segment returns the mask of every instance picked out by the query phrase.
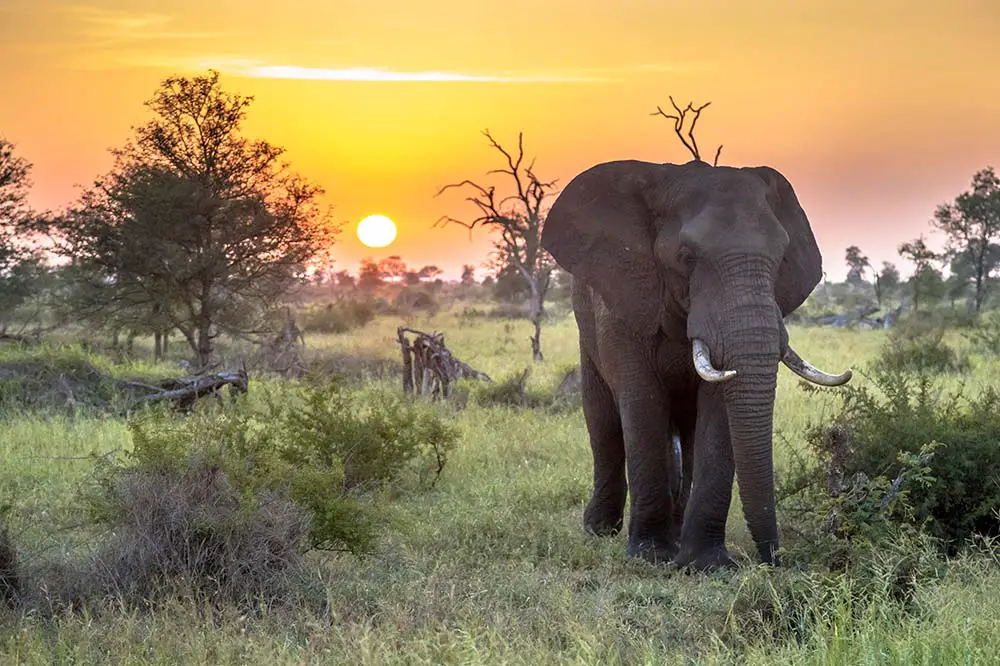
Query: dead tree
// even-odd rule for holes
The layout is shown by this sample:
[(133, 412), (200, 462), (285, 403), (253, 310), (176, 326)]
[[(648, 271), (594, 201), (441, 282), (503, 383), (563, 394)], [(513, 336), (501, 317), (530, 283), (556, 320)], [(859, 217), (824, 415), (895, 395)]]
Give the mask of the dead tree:
[(304, 372), (303, 351), (305, 347), (304, 334), (298, 326), (291, 308), (285, 307), (284, 320), (281, 329), (270, 338), (261, 341), (259, 353), (259, 358), (274, 370), (285, 376), (294, 377), (300, 377)]
[[(431, 395), (433, 400), (449, 398), (451, 384), (458, 379), (468, 377), (493, 382), (487, 374), (477, 370), (455, 357), (446, 347), (442, 333), (429, 334), (421, 331), (400, 326), (397, 330), (397, 338), (401, 347), (403, 363), (403, 389), (405, 394)], [(411, 342), (407, 337), (407, 333), (415, 335), (415, 339)]]
[(534, 172), (534, 160), (524, 166), (523, 132), (518, 134), (518, 148), (516, 157), (504, 148), (485, 129), (484, 134), (490, 143), (505, 159), (507, 167), (488, 171), (487, 175), (499, 174), (509, 176), (513, 182), (514, 193), (498, 200), (495, 185), (485, 186), (468, 179), (441, 187), (436, 196), (451, 188), (470, 188), (475, 192), (465, 199), (477, 207), (479, 215), (469, 222), (443, 215), (434, 225), (456, 223), (472, 231), (477, 225), (500, 231), (500, 240), (493, 243), (504, 262), (514, 267), (525, 281), (530, 291), (530, 319), (534, 327), (534, 335), (530, 338), (533, 360), (543, 361), (540, 338), (544, 303), (555, 262), (541, 244), (541, 236), (546, 212), (543, 207), (546, 198), (554, 192), (556, 181), (541, 181)]
[[(660, 116), (674, 121), (674, 130), (681, 142), (692, 154), (695, 160), (701, 160), (700, 152), (694, 134), (695, 128), (701, 112), (712, 103), (707, 102), (695, 108), (691, 102), (683, 109), (677, 105), (672, 96), (668, 96), (675, 113), (668, 113), (658, 104), (655, 111), (650, 115)], [(688, 112), (692, 115), (686, 138), (683, 131)], [(719, 144), (713, 162), (713, 166), (717, 166), (723, 145)]]

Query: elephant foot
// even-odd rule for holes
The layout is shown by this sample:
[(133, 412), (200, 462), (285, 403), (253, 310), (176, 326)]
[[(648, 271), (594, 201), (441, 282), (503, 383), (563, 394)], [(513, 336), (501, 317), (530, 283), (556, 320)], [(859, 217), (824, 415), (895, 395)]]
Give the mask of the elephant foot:
[(771, 565), (777, 567), (781, 566), (780, 557), (778, 553), (778, 545), (777, 541), (767, 541), (758, 544), (758, 551), (760, 560), (762, 563)]
[(673, 564), (678, 568), (701, 572), (708, 572), (736, 568), (737, 566), (725, 546), (718, 546), (696, 551), (690, 549), (683, 549), (674, 560)]
[(621, 530), (623, 525), (623, 510), (616, 511), (596, 506), (592, 502), (587, 508), (584, 514), (584, 525), (587, 532), (599, 537), (613, 536), (618, 534)]
[(627, 559), (642, 559), (654, 564), (665, 564), (669, 563), (677, 552), (676, 544), (672, 543), (666, 544), (652, 540), (646, 539), (647, 540), (629, 541), (626, 554)]

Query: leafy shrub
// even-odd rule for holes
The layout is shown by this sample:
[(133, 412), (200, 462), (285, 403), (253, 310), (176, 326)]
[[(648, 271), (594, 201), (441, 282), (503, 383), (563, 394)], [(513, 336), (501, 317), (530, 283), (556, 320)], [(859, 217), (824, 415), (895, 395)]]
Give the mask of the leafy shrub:
[(352, 300), (348, 299), (320, 306), (312, 306), (304, 310), (301, 314), (301, 324), (304, 331), (319, 333), (344, 333), (363, 326), (373, 320), (376, 314), (376, 306), (373, 302), (366, 300)]
[(527, 368), (521, 372), (509, 375), (493, 383), (477, 383), (472, 392), (472, 399), (477, 405), (489, 407), (494, 406), (512, 406), (544, 409), (555, 412), (576, 409), (581, 405), (580, 393), (576, 391), (570, 378), (571, 370), (567, 369), (558, 386), (543, 388), (527, 386), (531, 370)]
[(993, 312), (982, 317), (976, 326), (965, 332), (963, 334), (974, 350), (990, 355), (1000, 355), (1000, 312)]
[(434, 315), (440, 308), (437, 298), (427, 290), (408, 286), (400, 290), (393, 301), (393, 304), (396, 310), (401, 313), (409, 313), (422, 310)]
[(0, 362), (0, 410), (44, 409), (61, 408), (70, 410), (92, 408), (105, 408), (122, 398), (120, 387), (113, 379), (96, 368), (93, 359), (79, 349), (67, 348), (55, 348), (45, 346), (29, 350), (10, 350)]
[[(187, 418), (153, 407), (129, 420), (134, 446), (118, 459), (99, 457), (91, 481), (82, 492), (88, 532), (98, 534), (97, 544), (70, 558), (34, 565), (24, 607), (54, 610), (65, 607), (98, 609), (106, 600), (132, 608), (182, 592), (248, 609), (265, 600), (292, 602), (309, 578), (302, 556), (310, 549), (342, 550), (360, 554), (369, 550), (385, 521), (373, 490), (403, 490), (408, 477), (422, 487), (435, 482), (458, 435), (430, 405), (417, 405), (387, 391), (352, 392), (335, 380), (327, 385), (282, 392), (256, 407), (242, 396), (232, 406), (204, 405)], [(14, 551), (0, 542), (0, 575), (6, 573), (4, 557)]]
[[(990, 386), (976, 398), (966, 398), (961, 388), (947, 396), (928, 376), (876, 369), (872, 377), (874, 387), (848, 386), (837, 391), (844, 405), (833, 426), (813, 427), (808, 436), (814, 451), (820, 452), (820, 464), (791, 475), (783, 493), (786, 497), (810, 487), (813, 495), (798, 506), (810, 524), (825, 524), (828, 532), (838, 539), (857, 539), (869, 543), (882, 543), (900, 538), (932, 537), (945, 553), (955, 553), (972, 537), (1000, 534), (1000, 446), (1000, 392)], [(818, 497), (825, 486), (826, 499)]]
[(969, 361), (967, 357), (959, 355), (955, 349), (944, 342), (945, 328), (933, 319), (910, 317), (903, 323), (890, 331), (887, 341), (876, 363), (877, 367), (887, 371), (929, 373), (960, 372), (969, 370)]
[(123, 462), (102, 464), (97, 491), (89, 497), (92, 514), (99, 523), (119, 520), (124, 507), (115, 495), (116, 478), (139, 469), (165, 475), (179, 475), (194, 452), (218, 468), (242, 497), (251, 498), (264, 491), (288, 497), (307, 512), (311, 525), (308, 535), (310, 547), (365, 552), (377, 533), (378, 514), (372, 503), (363, 501), (363, 492), (400, 481), (406, 471), (412, 471), (419, 483), (433, 482), (445, 464), (447, 453), (457, 439), (457, 431), (428, 406), (411, 404), (392, 393), (375, 390), (361, 394), (350, 391), (339, 380), (322, 387), (305, 387), (292, 396), (285, 394), (256, 410), (243, 401), (230, 410), (204, 409), (187, 418), (179, 418), (163, 410), (150, 410), (130, 421), (134, 445)]
[(336, 379), (324, 387), (304, 390), (302, 407), (283, 412), (280, 421), (289, 440), (284, 448), (287, 460), (298, 466), (340, 467), (343, 474), (343, 486), (348, 490), (368, 489), (396, 480), (407, 470), (415, 471), (421, 481), (433, 483), (443, 468), (449, 451), (457, 441), (458, 431), (444, 421), (440, 413), (429, 406), (410, 402), (398, 392), (376, 389), (358, 393), (347, 391), (340, 379)]

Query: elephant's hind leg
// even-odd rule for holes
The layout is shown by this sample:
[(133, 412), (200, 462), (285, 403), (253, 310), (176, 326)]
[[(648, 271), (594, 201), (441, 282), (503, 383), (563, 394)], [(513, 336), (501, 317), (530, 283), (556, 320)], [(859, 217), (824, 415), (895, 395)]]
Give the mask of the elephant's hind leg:
[(581, 348), (581, 373), (583, 409), (588, 430), (593, 457), (593, 495), (584, 513), (584, 522), (586, 530), (598, 536), (616, 535), (622, 528), (627, 489), (625, 466), (625, 450), (620, 416), (613, 394), (594, 363)]

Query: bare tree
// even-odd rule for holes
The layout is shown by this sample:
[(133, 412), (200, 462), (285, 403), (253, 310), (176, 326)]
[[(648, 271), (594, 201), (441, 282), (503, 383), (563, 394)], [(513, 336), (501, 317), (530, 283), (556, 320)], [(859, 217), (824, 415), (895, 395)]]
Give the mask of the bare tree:
[(468, 179), (441, 187), (436, 196), (452, 188), (469, 188), (474, 192), (465, 199), (476, 207), (479, 214), (469, 222), (443, 215), (434, 225), (456, 223), (472, 231), (477, 225), (500, 231), (500, 239), (495, 242), (495, 247), (508, 264), (514, 267), (526, 282), (530, 290), (530, 317), (535, 333), (530, 339), (534, 361), (543, 361), (540, 338), (544, 301), (555, 262), (540, 244), (546, 211), (544, 207), (545, 201), (555, 190), (556, 181), (543, 181), (534, 173), (534, 160), (524, 166), (523, 132), (518, 134), (518, 147), (516, 156), (502, 147), (486, 129), (484, 134), (490, 143), (505, 159), (507, 167), (489, 171), (486, 175), (506, 175), (513, 181), (514, 193), (499, 199), (494, 185), (485, 186)]
[[(712, 103), (708, 102), (696, 107), (691, 102), (683, 109), (674, 101), (673, 96), (668, 96), (675, 113), (668, 113), (658, 104), (655, 111), (650, 115), (660, 116), (674, 121), (674, 130), (681, 142), (692, 154), (695, 160), (702, 160), (694, 134), (695, 128), (702, 111)], [(713, 166), (717, 166), (723, 146), (720, 144), (717, 148), (713, 162)], [(692, 114), (686, 137), (683, 132), (685, 121), (689, 113)]]

